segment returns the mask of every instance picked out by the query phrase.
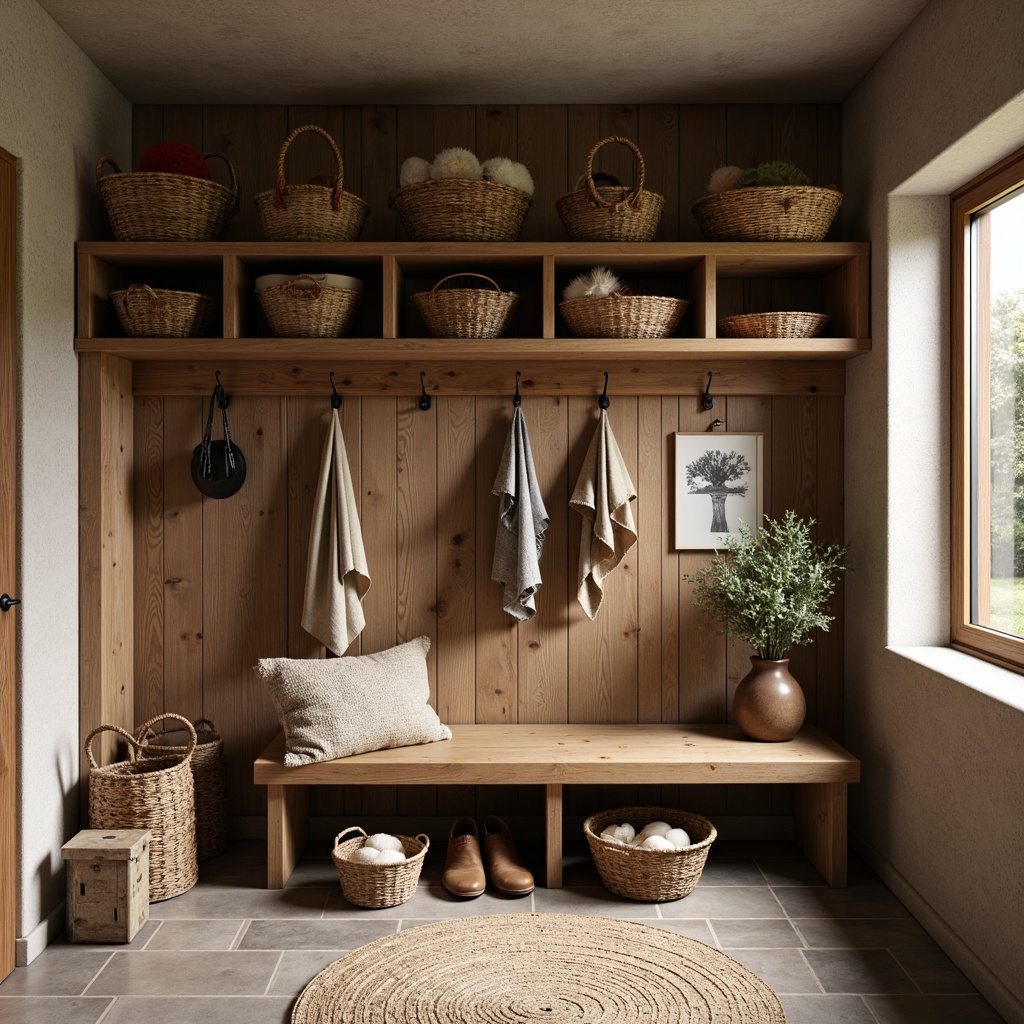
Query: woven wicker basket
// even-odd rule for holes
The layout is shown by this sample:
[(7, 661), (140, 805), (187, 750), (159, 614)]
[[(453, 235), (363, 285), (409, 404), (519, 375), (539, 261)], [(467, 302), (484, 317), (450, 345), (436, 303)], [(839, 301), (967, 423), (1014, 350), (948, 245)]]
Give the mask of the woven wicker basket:
[[(693, 891), (700, 877), (711, 845), (717, 836), (717, 831), (711, 822), (699, 815), (674, 809), (641, 806), (615, 809), (593, 815), (584, 822), (584, 832), (602, 882), (612, 892), (638, 901), (665, 901), (681, 899)], [(657, 819), (686, 830), (695, 845), (672, 851), (647, 850), (618, 844), (601, 838), (600, 833), (611, 824), (631, 823), (638, 832), (646, 824)]]
[(414, 241), (517, 241), (533, 199), (524, 191), (499, 182), (465, 179), (437, 179), (406, 185), (390, 195), (389, 204), (395, 208), (410, 239)]
[[(502, 334), (519, 301), (517, 293), (502, 291), (499, 285), (488, 276), (477, 273), (456, 273), (441, 279), (430, 291), (413, 294), (412, 299), (432, 335), (441, 338), (497, 338)], [(484, 288), (451, 288), (439, 290), (445, 282), (460, 277), (471, 277), (483, 279), (491, 284), (495, 290)]]
[(154, 289), (147, 285), (135, 283), (126, 288), (112, 291), (110, 297), (126, 335), (130, 337), (151, 337), (170, 338), (209, 337), (213, 332), (217, 310), (217, 301), (209, 296), (193, 292), (165, 289)]
[[(139, 757), (143, 746), (129, 733), (118, 726), (104, 725), (93, 730), (85, 740), (85, 750), (91, 769), (89, 777), (89, 828), (94, 829), (151, 829), (149, 899), (153, 902), (179, 895), (193, 887), (198, 877), (195, 837), (194, 787), (190, 759), (196, 743), (196, 734), (190, 722), (181, 716), (169, 714), (163, 717), (178, 719), (186, 729), (189, 739), (185, 755), (171, 754), (159, 757)], [(112, 731), (124, 739), (128, 746), (129, 760), (101, 767), (96, 762), (92, 749), (93, 738), (105, 731)]]
[[(315, 125), (304, 125), (293, 130), (284, 141), (278, 157), (276, 188), (258, 193), (254, 199), (267, 238), (274, 241), (352, 241), (357, 239), (370, 212), (368, 204), (361, 198), (343, 190), (344, 167), (341, 153), (334, 139), (325, 129)], [(317, 184), (287, 184), (284, 167), (287, 150), (296, 137), (305, 132), (315, 132), (327, 141), (335, 157), (337, 170), (335, 188)]]
[[(257, 290), (257, 294), (272, 333), (276, 337), (298, 338), (311, 337), (340, 337), (359, 307), (362, 295), (361, 291), (322, 284), (309, 275), (299, 275), (290, 282)], [(310, 281), (309, 287), (297, 282)]]
[[(644, 189), (645, 165), (640, 149), (630, 140), (617, 135), (600, 140), (588, 154), (584, 186), (563, 196), (556, 203), (556, 208), (571, 241), (651, 241), (655, 236), (665, 203), (664, 196)], [(596, 186), (593, 177), (593, 162), (598, 149), (609, 143), (617, 143), (627, 146), (635, 155), (639, 168), (638, 182), (633, 186)]]
[[(364, 846), (367, 834), (361, 827), (353, 826), (338, 834), (335, 841), (332, 857), (337, 870), (343, 895), (349, 902), (359, 906), (378, 909), (399, 905), (410, 899), (415, 894), (422, 865), (429, 847), (429, 838), (423, 833), (414, 838), (401, 835), (396, 836), (402, 842), (407, 860), (396, 864), (379, 865), (353, 862), (346, 859), (354, 852)], [(352, 833), (358, 833), (357, 837), (343, 841), (343, 837)]]
[(717, 332), (719, 337), (728, 338), (808, 338), (817, 337), (830, 320), (828, 315), (816, 313), (788, 311), (737, 315), (717, 320)]
[[(96, 182), (107, 211), (116, 239), (123, 241), (213, 241), (219, 239), (238, 209), (238, 186), (234, 167), (227, 158), (219, 154), (208, 154), (206, 159), (221, 159), (227, 164), (230, 175), (230, 186), (210, 180), (177, 173), (159, 172), (122, 172), (110, 157), (101, 157), (96, 167)], [(104, 164), (110, 164), (115, 174), (103, 175)]]
[(842, 193), (834, 189), (812, 186), (766, 186), (730, 189), (701, 197), (692, 208), (692, 212), (705, 238), (712, 241), (819, 241), (824, 239), (842, 201)]
[[(197, 738), (190, 762), (194, 785), (197, 860), (201, 861), (214, 857), (223, 852), (227, 844), (227, 817), (226, 776), (222, 740), (213, 723), (209, 719), (202, 718), (193, 723)], [(172, 754), (184, 754), (188, 749), (189, 735), (183, 728), (154, 734), (152, 727), (166, 716), (159, 715), (140, 726), (136, 733), (136, 739), (141, 745), (140, 755), (148, 758), (162, 757)]]
[(689, 304), (687, 300), (665, 297), (641, 295), (623, 295), (614, 293), (604, 297), (584, 297), (560, 301), (558, 308), (573, 334), (579, 337), (602, 338), (662, 338), (672, 336)]

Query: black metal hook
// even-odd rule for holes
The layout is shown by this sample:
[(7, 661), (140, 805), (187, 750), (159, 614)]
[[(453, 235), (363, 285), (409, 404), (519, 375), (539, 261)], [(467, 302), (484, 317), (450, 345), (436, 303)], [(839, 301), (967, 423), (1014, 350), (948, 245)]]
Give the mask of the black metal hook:
[(712, 373), (708, 372), (708, 381), (701, 402), (702, 410), (709, 411), (714, 408), (714, 398), (710, 393), (712, 378)]
[(519, 408), (521, 404), (520, 385), (521, 371), (516, 370), (516, 381), (515, 392), (512, 399), (514, 407)]
[(335, 375), (335, 371), (330, 371), (329, 376), (332, 390), (331, 407), (336, 410), (341, 408), (342, 403), (342, 399), (336, 388), (334, 380)]
[(425, 372), (421, 370), (420, 374), (421, 394), (419, 400), (419, 408), (423, 411), (427, 411), (431, 409), (432, 401), (431, 397), (427, 392), (425, 386)]
[(223, 410), (228, 408), (229, 404), (229, 399), (221, 381), (221, 371), (216, 369), (215, 374), (216, 381), (215, 394), (217, 395), (218, 407)]
[(603, 410), (607, 410), (610, 406), (610, 399), (607, 394), (608, 386), (608, 372), (604, 371), (604, 389), (598, 400), (599, 407)]

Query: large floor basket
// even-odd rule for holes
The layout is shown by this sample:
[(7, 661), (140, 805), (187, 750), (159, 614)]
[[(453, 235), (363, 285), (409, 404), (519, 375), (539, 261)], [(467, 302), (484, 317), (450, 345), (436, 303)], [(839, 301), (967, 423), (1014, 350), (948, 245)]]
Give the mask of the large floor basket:
[[(332, 853), (332, 859), (338, 872), (342, 893), (349, 902), (362, 907), (378, 909), (399, 905), (410, 899), (415, 893), (423, 863), (429, 846), (429, 839), (424, 833), (414, 838), (401, 835), (396, 836), (402, 843), (407, 860), (396, 864), (381, 865), (354, 862), (347, 859), (354, 851), (363, 848), (368, 834), (358, 826), (352, 826), (337, 835)], [(343, 839), (351, 833), (359, 833), (351, 839)]]

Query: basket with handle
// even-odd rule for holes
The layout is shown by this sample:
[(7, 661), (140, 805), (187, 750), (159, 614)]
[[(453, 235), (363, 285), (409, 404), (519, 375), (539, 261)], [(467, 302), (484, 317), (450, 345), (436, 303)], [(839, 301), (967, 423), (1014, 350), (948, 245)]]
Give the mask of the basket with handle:
[(578, 337), (601, 338), (665, 338), (673, 335), (688, 305), (688, 301), (670, 297), (613, 293), (602, 297), (589, 296), (560, 301), (558, 308), (573, 334)]
[[(332, 853), (332, 859), (338, 872), (342, 893), (349, 902), (359, 906), (378, 909), (399, 905), (410, 899), (415, 893), (423, 863), (429, 846), (429, 837), (421, 833), (414, 838), (402, 835), (395, 836), (401, 841), (406, 857), (404, 862), (380, 865), (354, 862), (347, 858), (366, 843), (367, 834), (360, 826), (351, 826), (336, 836)], [(344, 840), (349, 834), (357, 834), (352, 838)]]
[(817, 186), (780, 185), (775, 186), (739, 187), (705, 195), (694, 204), (691, 211), (704, 237), (711, 241), (820, 241), (824, 239), (842, 202), (842, 193), (834, 189)]
[[(669, 808), (640, 806), (614, 809), (593, 815), (584, 821), (584, 832), (602, 882), (611, 892), (639, 901), (666, 901), (680, 899), (694, 890), (718, 831), (709, 820), (697, 814)], [(657, 820), (663, 820), (671, 826), (685, 829), (693, 842), (691, 846), (676, 850), (653, 850), (627, 846), (601, 837), (601, 832), (611, 824), (631, 823), (638, 833), (645, 824)]]
[(755, 313), (736, 315), (719, 319), (717, 325), (718, 336), (725, 338), (810, 338), (819, 336), (831, 318), (825, 314), (807, 312), (784, 311), (778, 312)]
[(146, 284), (136, 283), (124, 289), (110, 291), (110, 297), (127, 336), (171, 338), (209, 337), (214, 327), (217, 308), (217, 301), (206, 294), (170, 289), (155, 289)]
[[(665, 197), (644, 188), (646, 168), (642, 154), (634, 142), (622, 136), (611, 136), (597, 142), (588, 154), (583, 187), (565, 195), (556, 201), (556, 208), (571, 241), (650, 241), (655, 237), (665, 203)], [(598, 151), (610, 142), (624, 145), (634, 153), (638, 167), (638, 179), (633, 186), (606, 185), (596, 186), (593, 175), (593, 162)]]
[[(166, 172), (122, 172), (111, 157), (101, 157), (96, 166), (96, 182), (116, 238), (121, 241), (214, 241), (220, 238), (238, 209), (238, 184), (234, 167), (228, 158), (220, 154), (208, 154), (205, 159), (220, 159), (228, 165), (230, 185), (185, 174)], [(114, 173), (103, 175), (105, 164), (110, 165)]]
[[(370, 212), (368, 204), (361, 198), (343, 190), (344, 166), (341, 152), (334, 139), (324, 128), (308, 124), (294, 129), (283, 142), (278, 158), (276, 188), (257, 193), (255, 200), (260, 218), (267, 238), (274, 241), (330, 241), (343, 242), (357, 239)], [(285, 159), (289, 146), (301, 133), (314, 132), (326, 140), (335, 158), (337, 174), (334, 187), (318, 184), (288, 184), (285, 175)]]
[[(90, 765), (88, 805), (90, 829), (146, 829), (151, 830), (149, 894), (150, 903), (181, 894), (194, 886), (198, 877), (195, 838), (194, 787), (190, 761), (198, 738), (192, 724), (180, 715), (168, 714), (162, 717), (178, 720), (186, 730), (189, 739), (184, 754), (169, 754), (156, 757), (142, 757), (142, 743), (121, 727), (103, 724), (92, 731), (85, 740), (85, 751)], [(93, 739), (102, 732), (114, 732), (127, 743), (129, 760), (100, 766), (95, 759), (92, 748)]]
[(257, 294), (272, 334), (276, 337), (298, 338), (303, 337), (340, 337), (359, 307), (362, 293), (357, 290), (322, 284), (314, 276), (302, 274), (283, 284), (257, 289)]
[[(223, 741), (213, 722), (205, 718), (201, 718), (192, 723), (196, 733), (196, 744), (190, 762), (194, 785), (195, 821), (197, 860), (202, 861), (216, 856), (223, 852), (227, 844), (227, 819), (226, 774), (223, 751)], [(186, 754), (190, 735), (184, 728), (178, 728), (158, 733), (153, 731), (153, 726), (164, 719), (164, 714), (152, 718), (137, 729), (136, 738), (141, 746), (140, 755), (147, 758)]]
[(446, 178), (428, 180), (406, 185), (390, 195), (389, 204), (395, 208), (410, 239), (414, 241), (517, 241), (533, 199), (523, 190), (498, 182), (473, 179)]
[[(494, 280), (486, 275), (474, 272), (450, 274), (438, 281), (430, 291), (413, 294), (412, 299), (432, 335), (441, 338), (497, 338), (502, 334), (519, 301), (518, 294), (511, 292), (504, 292)], [(441, 289), (442, 285), (454, 278), (480, 278), (489, 283), (493, 288), (477, 288), (463, 287)]]

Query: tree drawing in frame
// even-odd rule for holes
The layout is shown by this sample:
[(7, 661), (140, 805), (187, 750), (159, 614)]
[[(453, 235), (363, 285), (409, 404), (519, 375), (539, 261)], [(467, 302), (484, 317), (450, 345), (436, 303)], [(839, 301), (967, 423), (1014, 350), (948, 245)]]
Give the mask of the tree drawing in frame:
[(747, 494), (749, 484), (740, 482), (750, 474), (751, 466), (743, 454), (735, 450), (725, 451), (716, 448), (706, 452), (686, 465), (686, 480), (689, 493), (708, 495), (711, 500), (711, 518), (710, 533), (730, 533), (726, 512), (726, 501), (731, 495), (742, 496)]

